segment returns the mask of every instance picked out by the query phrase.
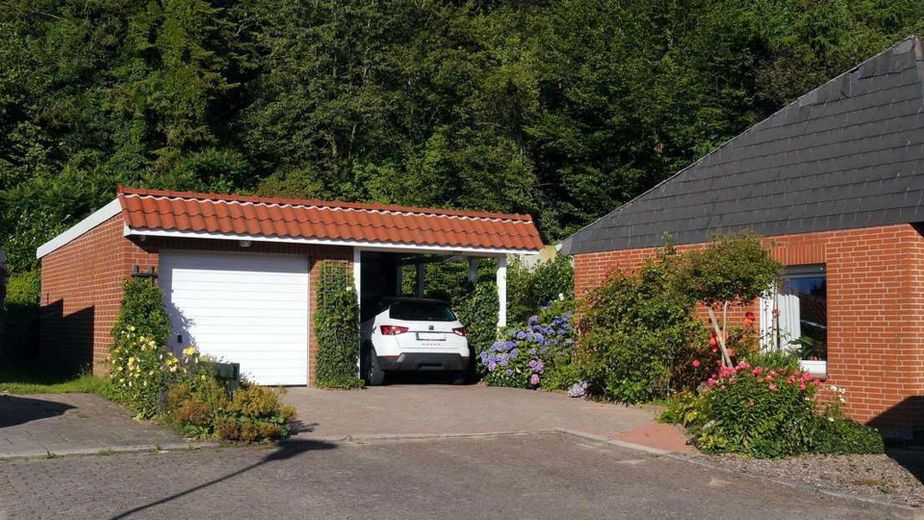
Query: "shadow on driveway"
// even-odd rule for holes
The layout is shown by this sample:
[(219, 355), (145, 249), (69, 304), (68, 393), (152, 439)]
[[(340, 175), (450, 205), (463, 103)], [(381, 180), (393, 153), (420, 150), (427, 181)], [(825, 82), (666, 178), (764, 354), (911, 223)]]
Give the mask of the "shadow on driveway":
[(76, 407), (69, 404), (40, 399), (36, 399), (10, 395), (0, 395), (0, 428), (4, 428), (51, 417), (59, 416)]
[(335, 449), (336, 445), (326, 442), (303, 440), (289, 440), (279, 444), (276, 449), (257, 462), (230, 473), (195, 486), (169, 496), (126, 511), (111, 517), (111, 520), (123, 519), (156, 506), (167, 503), (235, 477), (268, 463), (285, 460), (309, 451)]

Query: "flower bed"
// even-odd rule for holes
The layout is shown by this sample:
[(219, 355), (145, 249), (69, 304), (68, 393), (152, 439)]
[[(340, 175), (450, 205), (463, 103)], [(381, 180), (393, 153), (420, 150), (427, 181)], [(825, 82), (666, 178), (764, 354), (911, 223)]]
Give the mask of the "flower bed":
[(267, 388), (251, 385), (244, 381), (236, 388), (216, 377), (214, 363), (200, 356), (195, 347), (186, 347), (179, 358), (151, 337), (137, 333), (135, 326), (127, 325), (110, 352), (110, 379), (114, 398), (136, 412), (138, 418), (152, 418), (164, 421), (188, 437), (250, 442), (259, 440), (286, 438), (289, 433), (289, 424), (294, 418), (294, 409), (281, 404), (277, 393)]
[(575, 382), (569, 377), (572, 370), (573, 340), (572, 311), (567, 311), (561, 314), (535, 315), (530, 317), (525, 326), (510, 328), (504, 333), (504, 337), (479, 355), (479, 361), (485, 372), (485, 379), (488, 385), (523, 388), (539, 388), (558, 389), (565, 388)]
[(686, 393), (675, 396), (662, 416), (662, 420), (687, 426), (693, 444), (704, 451), (716, 453), (738, 453), (757, 458), (771, 458), (809, 453), (841, 454), (856, 453), (876, 454), (884, 451), (883, 441), (876, 430), (844, 417), (836, 400), (821, 409), (815, 397), (822, 387), (810, 374), (791, 367), (776, 368), (751, 364), (744, 361), (733, 367), (723, 367), (707, 381), (706, 389), (698, 394)]

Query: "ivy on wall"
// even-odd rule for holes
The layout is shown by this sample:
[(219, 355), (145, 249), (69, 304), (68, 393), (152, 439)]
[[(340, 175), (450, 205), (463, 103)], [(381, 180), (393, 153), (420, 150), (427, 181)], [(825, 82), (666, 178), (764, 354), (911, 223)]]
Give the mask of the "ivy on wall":
[(325, 262), (320, 267), (317, 294), (317, 306), (314, 312), (315, 332), (317, 338), (316, 385), (323, 388), (354, 388), (362, 386), (362, 381), (357, 377), (359, 357), (359, 306), (350, 271), (345, 263)]

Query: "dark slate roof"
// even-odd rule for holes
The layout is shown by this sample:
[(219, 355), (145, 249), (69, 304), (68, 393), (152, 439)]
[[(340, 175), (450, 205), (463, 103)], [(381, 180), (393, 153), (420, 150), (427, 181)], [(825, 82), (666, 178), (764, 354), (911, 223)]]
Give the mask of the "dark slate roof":
[(910, 37), (803, 96), (652, 189), (597, 220), (563, 242), (563, 252), (570, 254), (659, 246), (666, 232), (676, 244), (706, 242), (714, 231), (731, 232), (749, 229), (764, 236), (802, 233), (924, 221), (924, 38)]

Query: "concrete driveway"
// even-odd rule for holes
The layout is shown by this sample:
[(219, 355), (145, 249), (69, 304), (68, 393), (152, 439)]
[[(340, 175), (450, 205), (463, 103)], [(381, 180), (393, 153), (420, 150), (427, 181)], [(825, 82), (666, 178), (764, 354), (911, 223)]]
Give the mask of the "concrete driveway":
[(484, 435), (502, 433), (532, 433), (556, 431), (578, 432), (590, 436), (648, 447), (655, 451), (688, 451), (683, 434), (677, 427), (656, 423), (658, 411), (655, 407), (628, 407), (570, 398), (564, 394), (516, 389), (488, 387), (480, 385), (462, 386), (431, 384), (397, 384), (350, 391), (289, 388), (283, 399), (298, 409), (298, 416), (303, 421), (296, 436), (301, 439), (332, 440), (348, 438), (367, 439)]

